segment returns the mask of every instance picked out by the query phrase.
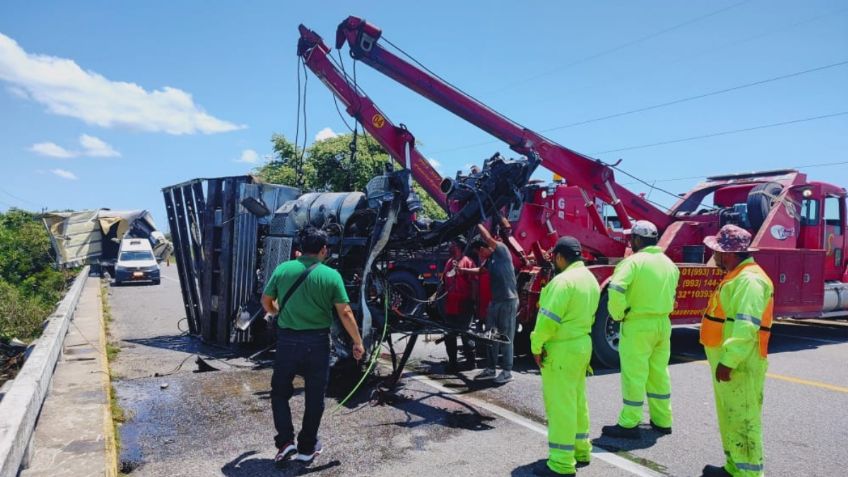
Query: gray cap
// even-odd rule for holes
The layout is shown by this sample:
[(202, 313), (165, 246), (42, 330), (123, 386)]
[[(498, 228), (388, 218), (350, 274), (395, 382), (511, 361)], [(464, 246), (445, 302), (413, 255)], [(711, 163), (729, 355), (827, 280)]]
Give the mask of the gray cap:
[(565, 236), (558, 239), (553, 249), (553, 254), (559, 254), (570, 260), (582, 256), (582, 248), (580, 243), (574, 236)]
[(658, 231), (655, 225), (649, 221), (643, 220), (638, 220), (633, 223), (631, 228), (623, 231), (626, 234), (630, 234), (647, 238), (658, 238)]

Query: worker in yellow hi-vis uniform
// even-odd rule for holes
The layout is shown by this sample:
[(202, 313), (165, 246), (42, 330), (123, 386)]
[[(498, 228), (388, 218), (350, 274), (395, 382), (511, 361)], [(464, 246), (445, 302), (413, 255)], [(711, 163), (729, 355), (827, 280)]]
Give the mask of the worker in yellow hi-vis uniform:
[(702, 470), (705, 477), (726, 476), (762, 477), (764, 470), (762, 420), (763, 387), (767, 368), (767, 351), (773, 312), (773, 283), (751, 256), (751, 233), (733, 225), (726, 225), (714, 236), (705, 238), (704, 243), (715, 252), (714, 257), (717, 266), (728, 272), (711, 297), (701, 325), (701, 340), (711, 367), (719, 427), (727, 463), (722, 467), (708, 465)]
[(600, 287), (595, 277), (583, 264), (580, 242), (573, 237), (568, 236), (558, 239), (553, 251), (556, 268), (559, 272), (542, 290), (535, 327), (531, 335), (531, 349), (537, 364), (541, 370), (544, 402), (548, 420), (549, 458), (546, 463), (533, 470), (536, 475), (575, 475), (577, 464), (589, 464), (592, 447), (589, 441), (589, 410), (586, 398), (586, 377), (592, 352), (590, 333), (600, 297)]
[(617, 424), (602, 427), (602, 434), (613, 437), (630, 438), (640, 438), (640, 431), (638, 427), (642, 420), (644, 399), (648, 400), (651, 428), (663, 434), (670, 434), (672, 429), (671, 388), (668, 366), (670, 355), (671, 325), (669, 315), (673, 310), (679, 275), (679, 269), (663, 252), (657, 244), (658, 232), (653, 223), (646, 221), (636, 221), (630, 231), (631, 246), (634, 252), (617, 265), (608, 285), (608, 312), (614, 320), (621, 321), (619, 346), (621, 386), (623, 403)]

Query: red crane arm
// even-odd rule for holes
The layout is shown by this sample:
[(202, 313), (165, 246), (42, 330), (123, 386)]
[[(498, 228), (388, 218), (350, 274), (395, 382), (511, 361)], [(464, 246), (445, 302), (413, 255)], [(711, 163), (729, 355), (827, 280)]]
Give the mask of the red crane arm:
[(443, 209), (447, 210), (446, 196), (440, 187), (443, 178), (423, 155), (416, 149), (414, 136), (404, 127), (395, 126), (364, 92), (351, 84), (343, 73), (339, 71), (329, 58), (330, 49), (318, 34), (303, 25), (299, 25), (300, 36), (297, 53), (303, 59), (305, 64), (330, 90), (345, 106), (347, 113), (360, 123), (386, 150), (394, 159), (404, 167), (410, 169), (412, 176)]
[(672, 221), (672, 217), (643, 198), (618, 184), (615, 180), (612, 168), (608, 165), (567, 148), (548, 139), (541, 135), (518, 124), (435, 76), (408, 62), (382, 47), (378, 42), (382, 33), (380, 29), (362, 19), (350, 16), (337, 28), (336, 49), (340, 48), (347, 42), (353, 56), (392, 79), (421, 95), (508, 144), (514, 151), (525, 155), (533, 149), (541, 159), (541, 165), (565, 178), (570, 185), (576, 185), (608, 203), (614, 207), (623, 226), (629, 227), (629, 216), (650, 221), (663, 231)]

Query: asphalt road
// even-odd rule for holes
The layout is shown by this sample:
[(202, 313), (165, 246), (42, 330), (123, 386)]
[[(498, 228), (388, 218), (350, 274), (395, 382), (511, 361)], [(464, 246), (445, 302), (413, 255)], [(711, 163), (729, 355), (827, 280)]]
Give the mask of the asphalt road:
[[(181, 476), (328, 475), (531, 475), (531, 466), (545, 458), (547, 449), (539, 372), (524, 361), (517, 363), (516, 381), (497, 388), (473, 383), (470, 371), (458, 377), (442, 374), (443, 347), (427, 341), (418, 345), (402, 387), (383, 405), (375, 405), (366, 390), (341, 409), (334, 410), (339, 398), (329, 397), (320, 435), (326, 450), (310, 467), (292, 466), (281, 471), (273, 468), (273, 431), (269, 398), (271, 369), (254, 369), (250, 363), (183, 335), (178, 327), (183, 311), (175, 267), (165, 267), (161, 286), (112, 287), (109, 297), (113, 315), (112, 334), (122, 350), (113, 364), (117, 396), (129, 419), (121, 428), (123, 472), (141, 476), (177, 475)], [(768, 475), (842, 476), (848, 453), (844, 446), (848, 412), (848, 322), (814, 323), (789, 322), (774, 325), (765, 400), (764, 432)], [(665, 475), (695, 476), (706, 463), (723, 463), (707, 366), (697, 339), (697, 327), (676, 328), (673, 335), (672, 391), (675, 423), (673, 435), (660, 437), (646, 428), (640, 441), (625, 441), (600, 437), (600, 427), (615, 422), (620, 402), (619, 373), (600, 369), (589, 379), (588, 388), (596, 452), (591, 465), (579, 470), (581, 476)], [(198, 373), (194, 359), (199, 354), (220, 371)], [(300, 417), (302, 400), (293, 399), (293, 414)]]

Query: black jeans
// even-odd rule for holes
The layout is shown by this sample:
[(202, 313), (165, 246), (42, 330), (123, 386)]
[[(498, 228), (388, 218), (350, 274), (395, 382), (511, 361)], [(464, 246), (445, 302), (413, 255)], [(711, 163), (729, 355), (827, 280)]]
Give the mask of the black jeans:
[(274, 368), (271, 386), (271, 399), (274, 422), (277, 433), (275, 443), (279, 449), (295, 438), (289, 401), (294, 392), (293, 381), (295, 375), (300, 375), (304, 378), (305, 398), (305, 410), (303, 415), (301, 431), (298, 435), (298, 451), (307, 454), (312, 452), (317, 441), (317, 435), (324, 409), (324, 401), (328, 378), (330, 351), (329, 330), (299, 331), (278, 328)]

